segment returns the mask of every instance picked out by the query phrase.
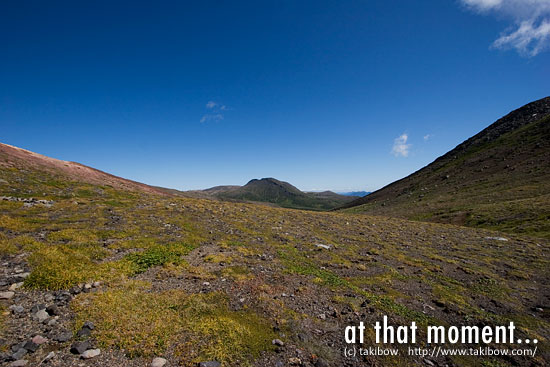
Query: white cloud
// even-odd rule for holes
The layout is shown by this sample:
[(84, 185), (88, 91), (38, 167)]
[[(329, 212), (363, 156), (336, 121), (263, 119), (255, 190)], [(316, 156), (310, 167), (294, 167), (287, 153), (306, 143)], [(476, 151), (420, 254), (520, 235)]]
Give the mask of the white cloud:
[(466, 5), (476, 9), (484, 11), (495, 7), (500, 6), (503, 0), (463, 0), (463, 1)]
[(407, 144), (408, 138), (408, 134), (404, 133), (398, 137), (394, 140), (394, 144), (391, 153), (397, 157), (401, 156), (406, 158), (409, 154), (409, 150), (411, 146), (411, 144)]
[(224, 117), (223, 115), (218, 113), (218, 114), (204, 114), (200, 120), (201, 123), (212, 121), (216, 122), (224, 119)]
[(510, 19), (514, 25), (507, 30), (503, 32), (499, 38), (493, 42), (492, 47), (499, 49), (514, 49), (523, 56), (531, 57), (550, 47), (550, 0), (461, 0), (464, 5), (473, 10), (485, 14), (493, 14), (497, 16)]
[(503, 49), (514, 48), (523, 55), (534, 56), (550, 46), (550, 20), (543, 20), (537, 25), (532, 21), (525, 21), (520, 24), (518, 29), (511, 33), (503, 35), (493, 43), (493, 47)]
[(431, 139), (432, 137), (433, 139), (433, 135), (431, 134), (426, 134), (426, 136), (425, 134), (423, 138), (425, 142), (426, 141), (427, 141)]
[(228, 106), (217, 103), (219, 102), (212, 101), (208, 101), (205, 106), (210, 111), (202, 116), (200, 120), (201, 123), (203, 123), (211, 121), (217, 122), (218, 121), (224, 120), (224, 116), (223, 112), (228, 110)]

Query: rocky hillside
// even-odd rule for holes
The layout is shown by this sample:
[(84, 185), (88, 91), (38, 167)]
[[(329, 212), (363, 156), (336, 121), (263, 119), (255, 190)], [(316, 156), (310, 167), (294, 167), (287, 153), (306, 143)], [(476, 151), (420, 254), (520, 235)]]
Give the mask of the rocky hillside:
[(346, 211), (394, 216), (405, 218), (496, 229), (550, 238), (550, 96), (528, 104), (510, 113), (422, 169), (371, 194), (345, 205)]
[(289, 208), (315, 210), (326, 210), (335, 208), (345, 204), (355, 199), (357, 197), (340, 195), (330, 191), (318, 192), (303, 192), (298, 189), (289, 183), (272, 178), (263, 178), (261, 179), (253, 179), (243, 186), (218, 186), (208, 189), (200, 191), (194, 191), (195, 196), (208, 198), (209, 197), (226, 200), (248, 202), (260, 202), (267, 203), (282, 207)]
[[(69, 180), (66, 170), (36, 165), (31, 155), (28, 163), (24, 160), (0, 166), (0, 366), (102, 367), (107, 366), (261, 367), (460, 366), (548, 366), (550, 362), (548, 343), (550, 336), (550, 241), (480, 229), (375, 216), (286, 209), (246, 203), (205, 200), (82, 182), (79, 174)], [(515, 322), (517, 339), (540, 339), (539, 344), (514, 344), (510, 347), (537, 350), (536, 356), (410, 356), (405, 345), (398, 356), (358, 355), (345, 357), (344, 329), (346, 325), (372, 325), (386, 314), (393, 325), (409, 325), (414, 320), (422, 331), (428, 325), (504, 325)], [(372, 332), (366, 332), (363, 348), (378, 347)]]
[(46, 172), (55, 177), (59, 178), (63, 181), (75, 181), (97, 185), (106, 186), (110, 186), (119, 189), (163, 194), (166, 193), (165, 189), (154, 187), (112, 175), (104, 172), (78, 163), (51, 158), (40, 154), (6, 144), (0, 143), (0, 168), (4, 169), (23, 170), (29, 170), (29, 172)]

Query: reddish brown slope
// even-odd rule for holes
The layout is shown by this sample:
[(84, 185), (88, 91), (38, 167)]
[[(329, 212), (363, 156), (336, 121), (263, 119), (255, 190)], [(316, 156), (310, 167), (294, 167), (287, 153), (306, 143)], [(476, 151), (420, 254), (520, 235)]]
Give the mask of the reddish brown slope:
[(0, 167), (23, 169), (34, 169), (44, 171), (53, 174), (63, 175), (72, 180), (99, 185), (106, 185), (125, 190), (138, 191), (168, 195), (164, 189), (151, 186), (109, 174), (99, 170), (74, 162), (60, 160), (52, 158), (20, 148), (5, 144), (0, 143)]

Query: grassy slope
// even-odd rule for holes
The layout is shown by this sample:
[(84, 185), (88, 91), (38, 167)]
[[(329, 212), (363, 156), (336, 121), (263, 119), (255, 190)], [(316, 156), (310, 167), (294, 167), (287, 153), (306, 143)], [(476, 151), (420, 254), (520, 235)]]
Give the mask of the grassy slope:
[(456, 149), (421, 170), (374, 193), (351, 204), (347, 212), (394, 216), (416, 220), (439, 222), (494, 229), (514, 233), (521, 233), (536, 236), (550, 238), (550, 115), (494, 137), (481, 136), (461, 149)]
[[(124, 350), (130, 358), (162, 354), (184, 366), (205, 359), (220, 359), (225, 366), (246, 365), (245, 360), (260, 366), (273, 366), (275, 358), (289, 358), (292, 345), (301, 348), (305, 356), (318, 355), (334, 365), (343, 365), (342, 325), (364, 321), (369, 325), (386, 313), (397, 325), (409, 322), (455, 324), (500, 324), (514, 319), (519, 326), (518, 336), (541, 339), (536, 365), (544, 365), (550, 360), (546, 346), (550, 328), (546, 313), (537, 314), (530, 311), (549, 297), (549, 243), (516, 236), (505, 242), (486, 239), (499, 234), (483, 230), (343, 213), (317, 213), (244, 204), (155, 195), (69, 181), (65, 178), (38, 171), (1, 168), (0, 195), (54, 199), (54, 207), (35, 206), (27, 209), (21, 202), (0, 201), (0, 257), (8, 259), (15, 254), (27, 253), (32, 272), (25, 285), (40, 290), (66, 288), (83, 281), (100, 280), (106, 285), (100, 292), (78, 295), (73, 301), (76, 328), (86, 320), (95, 321), (94, 337), (100, 341), (104, 354), (111, 348)], [(357, 364), (406, 365), (421, 363), (421, 359), (370, 357)], [(506, 360), (477, 357), (453, 362), (460, 365), (508, 365)], [(283, 338), (288, 346), (280, 353), (274, 353), (270, 340), (275, 337)], [(333, 245), (330, 251), (316, 249), (315, 242)], [(204, 294), (203, 281), (211, 283), (211, 292)], [(16, 320), (7, 332), (20, 332)], [(528, 364), (534, 361), (518, 358), (513, 363)], [(374, 345), (369, 333), (367, 345)]]

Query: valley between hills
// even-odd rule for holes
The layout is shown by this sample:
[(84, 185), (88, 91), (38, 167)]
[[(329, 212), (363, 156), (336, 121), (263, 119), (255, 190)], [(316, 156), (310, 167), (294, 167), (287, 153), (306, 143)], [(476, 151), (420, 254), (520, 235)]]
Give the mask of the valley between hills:
[[(550, 104), (548, 97), (513, 112), (510, 116), (415, 174), (367, 196), (345, 204), (343, 210), (323, 211), (303, 210), (199, 197), (126, 180), (76, 163), (61, 161), (0, 143), (0, 362), (7, 366), (26, 360), (29, 366), (149, 366), (156, 362), (170, 366), (545, 366), (550, 363), (550, 273), (548, 225), (548, 150)], [(393, 325), (481, 325), (497, 326), (515, 322), (517, 338), (538, 340), (536, 356), (479, 357), (459, 356), (407, 356), (406, 349), (397, 356), (344, 356), (344, 328), (348, 325), (373, 324), (387, 314)], [(368, 329), (364, 347), (375, 346), (373, 331)], [(423, 334), (418, 346), (425, 346)]]

